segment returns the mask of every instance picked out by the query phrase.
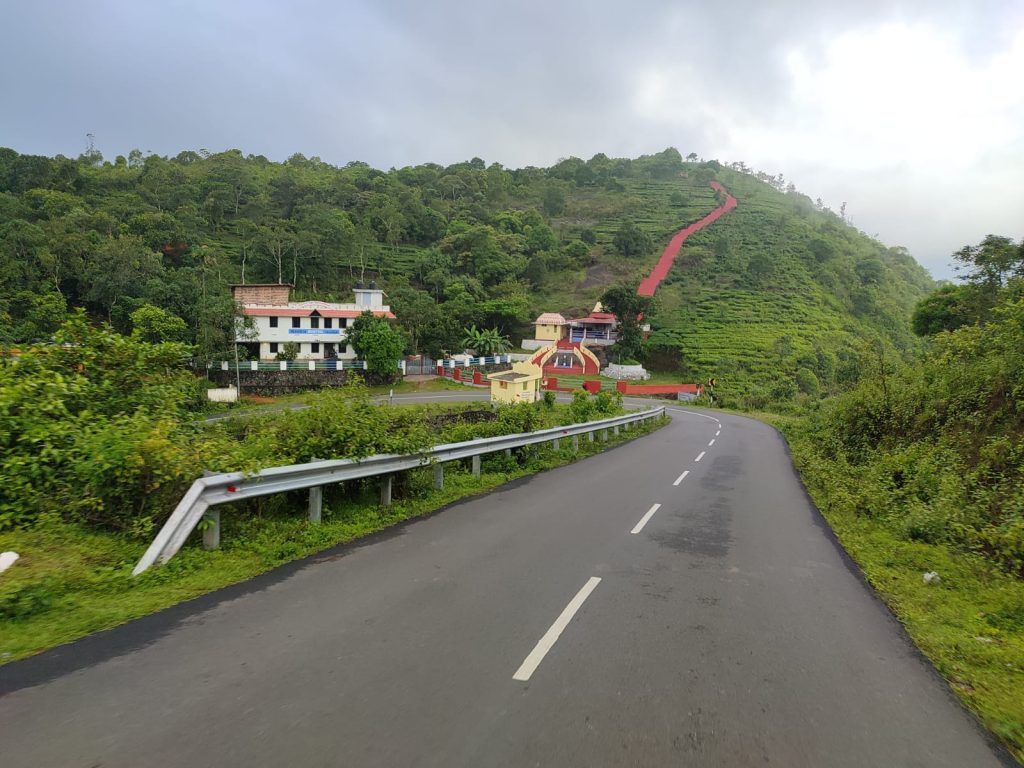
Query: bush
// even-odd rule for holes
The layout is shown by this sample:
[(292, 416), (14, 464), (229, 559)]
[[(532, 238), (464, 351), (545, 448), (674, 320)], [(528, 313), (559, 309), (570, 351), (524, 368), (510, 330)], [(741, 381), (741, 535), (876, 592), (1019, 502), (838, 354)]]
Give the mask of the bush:
[(569, 407), (570, 423), (581, 423), (593, 420), (595, 412), (595, 404), (586, 391), (578, 390), (574, 392), (572, 401)]
[(543, 394), (543, 403), (548, 409), (552, 409), (556, 403), (556, 393), (553, 391), (545, 391)]
[(292, 361), (296, 360), (300, 347), (298, 343), (294, 342), (285, 342), (280, 348), (276, 356), (276, 360), (281, 361)]

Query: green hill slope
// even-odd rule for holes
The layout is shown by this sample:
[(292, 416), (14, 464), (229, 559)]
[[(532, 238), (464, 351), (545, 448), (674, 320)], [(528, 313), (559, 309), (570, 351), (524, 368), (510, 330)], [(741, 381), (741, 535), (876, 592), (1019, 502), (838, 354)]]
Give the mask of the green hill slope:
[(791, 396), (801, 385), (807, 392), (842, 383), (844, 362), (853, 360), (864, 341), (880, 337), (905, 350), (918, 345), (906, 321), (916, 302), (935, 285), (927, 273), (901, 248), (888, 248), (857, 231), (830, 212), (818, 210), (807, 197), (793, 191), (786, 193), (750, 176), (720, 167), (715, 176), (740, 200), (737, 208), (686, 240), (672, 269), (658, 292), (658, 309), (653, 317), (651, 345), (662, 350), (679, 349), (680, 358), (662, 354), (656, 358), (690, 376), (716, 376), (728, 399), (746, 398), (746, 404), (758, 407), (769, 400)]
[(446, 167), (431, 164), (383, 172), (357, 162), (340, 168), (298, 154), (281, 164), (234, 150), (217, 154), (184, 152), (173, 158), (134, 153), (107, 163), (94, 154), (77, 160), (28, 156), (0, 148), (0, 329), (11, 343), (46, 340), (69, 308), (78, 306), (126, 331), (131, 311), (146, 303), (162, 307), (186, 320), (187, 336), (205, 356), (223, 355), (230, 339), (230, 282), (293, 282), (297, 299), (347, 300), (357, 279), (379, 279), (409, 336), (410, 352), (455, 349), (464, 326), (498, 327), (517, 341), (531, 331), (530, 321), (540, 312), (584, 313), (615, 282), (638, 282), (650, 269), (672, 234), (720, 204), (708, 182), (718, 179), (739, 199), (739, 207), (687, 241), (674, 268), (658, 291), (649, 364), (671, 376), (721, 379), (723, 396), (755, 405), (766, 397), (788, 397), (799, 382), (804, 391), (830, 386), (841, 374), (843, 358), (862, 340), (878, 334), (900, 348), (912, 344), (907, 322), (913, 302), (932, 286), (929, 277), (906, 253), (872, 241), (794, 191), (785, 193), (753, 176), (709, 163), (685, 162), (675, 149), (634, 159), (568, 158), (549, 168), (508, 169), (477, 159)]

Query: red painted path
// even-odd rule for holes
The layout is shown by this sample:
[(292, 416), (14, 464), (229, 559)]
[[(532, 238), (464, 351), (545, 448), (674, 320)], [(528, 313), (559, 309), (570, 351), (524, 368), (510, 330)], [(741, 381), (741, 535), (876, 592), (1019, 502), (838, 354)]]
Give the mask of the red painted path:
[(637, 293), (642, 296), (653, 296), (658, 287), (667, 275), (684, 241), (691, 235), (717, 220), (721, 216), (737, 206), (737, 201), (718, 181), (711, 181), (710, 186), (716, 190), (725, 194), (726, 202), (698, 221), (677, 232), (672, 238), (648, 277), (641, 282)]

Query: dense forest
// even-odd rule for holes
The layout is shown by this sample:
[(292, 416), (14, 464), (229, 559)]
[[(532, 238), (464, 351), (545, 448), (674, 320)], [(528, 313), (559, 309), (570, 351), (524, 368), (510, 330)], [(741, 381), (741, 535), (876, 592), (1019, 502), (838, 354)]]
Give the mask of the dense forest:
[(297, 154), (280, 164), (235, 150), (214, 154), (187, 151), (170, 158), (133, 151), (110, 162), (93, 149), (76, 159), (30, 156), (0, 148), (0, 327), (8, 342), (23, 344), (49, 339), (74, 306), (126, 333), (132, 329), (132, 312), (152, 305), (185, 321), (180, 335), (201, 357), (218, 358), (229, 351), (231, 282), (292, 282), (297, 299), (349, 300), (353, 283), (373, 277), (381, 281), (402, 324), (409, 352), (455, 350), (467, 326), (498, 329), (518, 343), (539, 311), (586, 312), (611, 283), (634, 283), (648, 271), (671, 234), (719, 204), (709, 182), (718, 178), (740, 199), (740, 208), (688, 241), (651, 314), (655, 334), (644, 352), (652, 368), (692, 379), (716, 375), (753, 404), (830, 390), (844, 377), (843, 366), (866, 340), (878, 338), (903, 350), (914, 344), (906, 321), (914, 304), (933, 283), (903, 249), (885, 247), (785, 183), (784, 178), (682, 155), (672, 149), (635, 159), (569, 158), (549, 168), (508, 169), (477, 159), (445, 167), (432, 164), (382, 171), (357, 162), (341, 168)]

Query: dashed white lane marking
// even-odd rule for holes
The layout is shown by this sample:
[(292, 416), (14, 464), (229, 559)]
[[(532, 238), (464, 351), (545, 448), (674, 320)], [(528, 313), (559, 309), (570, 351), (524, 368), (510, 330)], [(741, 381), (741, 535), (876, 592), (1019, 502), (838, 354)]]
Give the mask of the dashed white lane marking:
[(709, 443), (708, 446), (709, 447), (713, 446), (716, 440), (715, 438), (712, 438)]
[(673, 486), (679, 486), (684, 479), (686, 478), (690, 471), (685, 471), (674, 481)]
[(636, 534), (640, 532), (651, 518), (657, 511), (661, 507), (660, 503), (655, 503), (644, 515), (637, 524), (631, 531), (631, 534)]
[(721, 431), (721, 429), (719, 429), (715, 434), (716, 437), (720, 435)]
[(600, 577), (591, 577), (570, 602), (547, 631), (514, 674), (513, 679), (520, 681), (528, 681), (543, 659), (553, 646), (586, 599), (601, 581)]
[(704, 457), (706, 452), (703, 451), (696, 457), (695, 462), (700, 462), (703, 457)]

